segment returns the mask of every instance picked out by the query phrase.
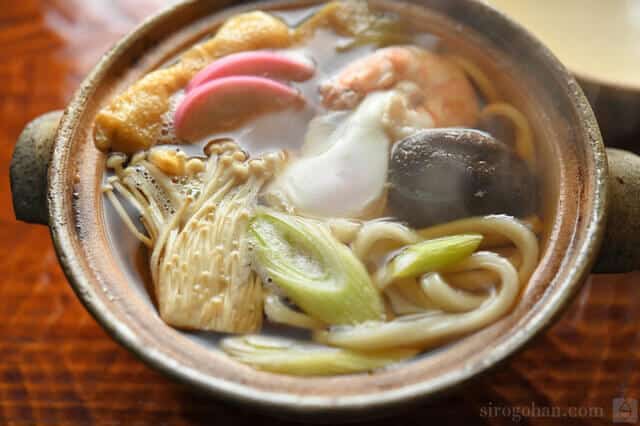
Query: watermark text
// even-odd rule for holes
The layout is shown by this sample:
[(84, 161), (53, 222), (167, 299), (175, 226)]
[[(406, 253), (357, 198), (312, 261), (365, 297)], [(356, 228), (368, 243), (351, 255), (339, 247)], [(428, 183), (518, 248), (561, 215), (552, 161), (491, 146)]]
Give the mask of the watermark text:
[(508, 406), (494, 405), (493, 403), (480, 407), (480, 416), (487, 418), (504, 417), (509, 418), (515, 422), (519, 422), (524, 418), (604, 418), (606, 415), (604, 407), (565, 406), (567, 407), (555, 406), (541, 406), (531, 402), (530, 404), (519, 406)]

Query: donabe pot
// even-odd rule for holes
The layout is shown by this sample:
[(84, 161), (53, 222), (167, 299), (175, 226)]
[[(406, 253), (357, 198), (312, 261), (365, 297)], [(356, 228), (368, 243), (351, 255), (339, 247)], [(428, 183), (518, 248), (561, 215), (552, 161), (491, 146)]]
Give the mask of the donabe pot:
[[(46, 114), (29, 124), (18, 141), (11, 168), (11, 182), (17, 219), (49, 225), (60, 262), (78, 297), (99, 322), (119, 342), (156, 369), (209, 394), (280, 415), (293, 415), (322, 421), (343, 420), (388, 413), (394, 408), (435, 396), (485, 372), (517, 351), (554, 320), (582, 285), (597, 259), (598, 271), (628, 271), (640, 266), (640, 251), (637, 246), (640, 227), (640, 158), (623, 151), (609, 151), (610, 170), (598, 127), (589, 104), (573, 77), (544, 46), (508, 18), (475, 0), (427, 0), (374, 2), (421, 20), (435, 33), (445, 34), (454, 43), (468, 46), (472, 59), (514, 74), (512, 92), (531, 118), (537, 136), (547, 226), (539, 264), (517, 306), (510, 314), (488, 328), (397, 368), (368, 374), (318, 378), (298, 378), (257, 371), (229, 359), (213, 345), (163, 324), (147, 294), (134, 286), (130, 274), (124, 270), (107, 230), (101, 191), (105, 156), (94, 148), (91, 136), (94, 116), (110, 99), (146, 73), (174, 57), (181, 50), (205, 36), (229, 16), (245, 10), (283, 8), (318, 3), (307, 1), (278, 1), (225, 8), (229, 1), (194, 1), (179, 3), (147, 20), (106, 54), (86, 79), (65, 111)], [(501, 67), (508, 62), (513, 68)]]

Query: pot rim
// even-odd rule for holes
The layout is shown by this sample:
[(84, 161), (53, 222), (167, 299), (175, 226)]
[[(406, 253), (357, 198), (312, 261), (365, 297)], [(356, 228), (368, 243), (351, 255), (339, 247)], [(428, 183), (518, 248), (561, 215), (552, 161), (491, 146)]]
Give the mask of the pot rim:
[[(313, 411), (334, 412), (359, 411), (405, 403), (436, 394), (459, 385), (502, 361), (520, 349), (533, 337), (553, 322), (580, 287), (594, 262), (603, 238), (607, 204), (607, 164), (604, 146), (592, 111), (581, 89), (571, 74), (547, 48), (526, 30), (502, 13), (484, 4), (479, 0), (466, 0), (501, 25), (522, 34), (524, 40), (541, 54), (571, 89), (567, 93), (571, 104), (579, 114), (581, 139), (591, 146), (586, 150), (594, 167), (593, 183), (591, 195), (593, 202), (581, 245), (577, 247), (564, 283), (529, 321), (528, 326), (501, 345), (495, 347), (485, 362), (471, 369), (455, 370), (430, 381), (425, 381), (389, 390), (382, 390), (374, 394), (341, 396), (302, 396), (289, 393), (259, 390), (253, 387), (205, 375), (152, 348), (145, 347), (128, 325), (113, 314), (90, 283), (90, 275), (83, 266), (73, 243), (75, 227), (64, 219), (70, 205), (66, 199), (69, 193), (64, 173), (66, 165), (70, 163), (70, 142), (75, 135), (77, 123), (85, 108), (89, 96), (103, 77), (110, 64), (150, 27), (179, 10), (199, 1), (187, 0), (166, 8), (150, 17), (118, 42), (96, 65), (81, 85), (66, 109), (57, 132), (48, 177), (49, 181), (48, 194), (49, 225), (56, 252), (66, 276), (76, 294), (86, 308), (110, 335), (146, 363), (178, 381), (193, 385), (207, 393), (242, 403), (251, 403), (271, 410), (286, 409), (290, 412), (308, 413)], [(245, 7), (259, 6), (260, 1), (247, 4)]]

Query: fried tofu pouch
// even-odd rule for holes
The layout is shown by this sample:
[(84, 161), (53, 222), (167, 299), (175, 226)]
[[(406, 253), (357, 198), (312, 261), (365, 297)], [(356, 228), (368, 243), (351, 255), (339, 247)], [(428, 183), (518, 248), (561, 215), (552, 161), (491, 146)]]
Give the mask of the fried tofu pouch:
[(104, 152), (113, 151), (131, 153), (150, 148), (161, 140), (164, 123), (163, 116), (169, 111), (170, 96), (180, 89), (186, 86), (194, 75), (212, 61), (230, 54), (250, 50), (285, 48), (301, 41), (310, 36), (319, 28), (329, 28), (342, 35), (354, 35), (366, 28), (372, 19), (365, 2), (353, 2), (332, 2), (327, 5), (297, 29), (292, 29), (279, 19), (265, 12), (257, 11), (236, 15), (225, 22), (213, 38), (197, 45), (186, 51), (175, 65), (151, 72), (126, 90), (100, 111), (96, 117), (94, 131), (94, 143), (97, 148)]

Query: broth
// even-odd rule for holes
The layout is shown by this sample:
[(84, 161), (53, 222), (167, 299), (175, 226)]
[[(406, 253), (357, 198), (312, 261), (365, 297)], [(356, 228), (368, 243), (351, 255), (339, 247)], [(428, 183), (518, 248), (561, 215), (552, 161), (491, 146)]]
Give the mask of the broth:
[[(107, 163), (113, 171), (105, 174), (106, 224), (123, 263), (138, 269), (129, 275), (146, 280), (147, 291), (155, 291), (161, 317), (172, 326), (192, 331), (194, 340), (218, 343), (232, 356), (255, 367), (286, 374), (321, 375), (366, 371), (403, 360), (483, 327), (510, 311), (538, 260), (538, 240), (548, 232), (540, 220), (546, 209), (535, 185), (537, 147), (535, 132), (527, 122), (527, 111), (500, 64), (481, 52), (468, 50), (440, 31), (426, 31), (415, 17), (389, 14), (384, 17), (399, 21), (403, 30), (402, 43), (392, 43), (389, 51), (433, 63), (463, 91), (471, 87), (478, 119), (471, 125), (463, 124), (459, 104), (447, 111), (448, 90), (443, 90), (443, 103), (422, 110), (408, 101), (422, 87), (396, 84), (367, 92), (354, 106), (344, 109), (328, 105), (324, 84), (337, 82), (352, 63), (380, 54), (382, 46), (371, 41), (345, 48), (358, 37), (339, 35), (331, 28), (319, 27), (301, 43), (268, 51), (286, 58), (309, 58), (315, 67), (311, 79), (285, 82), (305, 100), (303, 107), (262, 112), (230, 130), (214, 130), (184, 144), (172, 124), (193, 93), (181, 86), (170, 95), (160, 146), (127, 154), (112, 153)], [(324, 295), (336, 304), (327, 312), (320, 301), (310, 301), (283, 275), (288, 271), (323, 288), (346, 288), (344, 296)], [(411, 143), (434, 151), (428, 162), (441, 157), (439, 170), (402, 170), (402, 148)], [(291, 27), (304, 25), (321, 7), (273, 12)], [(428, 132), (416, 140), (421, 128), (404, 116), (408, 111), (435, 122), (426, 128), (454, 127), (455, 138), (448, 133)], [(429, 200), (408, 198), (401, 189), (419, 180), (414, 173), (425, 173)], [(388, 144), (384, 156), (375, 161), (373, 151), (349, 146), (349, 137)], [(250, 333), (284, 337), (290, 340), (232, 339), (211, 331)], [(372, 198), (362, 197), (374, 184), (370, 178), (384, 162), (384, 185)], [(322, 193), (318, 197), (337, 201), (329, 206), (304, 193), (309, 189), (289, 186), (295, 179)], [(218, 321), (232, 299), (253, 301), (230, 309), (246, 312), (241, 320), (235, 312)], [(284, 352), (282, 364), (263, 357), (265, 348)], [(245, 268), (243, 296), (229, 290)], [(331, 169), (345, 158), (366, 163), (362, 166)], [(336, 181), (363, 190), (325, 190)], [(510, 200), (492, 198), (495, 188), (508, 188)], [(427, 329), (428, 337), (405, 340), (416, 328)], [(438, 127), (441, 112), (461, 121)], [(345, 145), (333, 161), (312, 162)], [(457, 178), (471, 181), (449, 182), (451, 168), (463, 168)], [(391, 105), (403, 105), (401, 124), (392, 114)], [(150, 256), (141, 262), (140, 239), (149, 246)], [(325, 184), (305, 177), (312, 164), (319, 181), (329, 175)], [(492, 213), (531, 216), (527, 221), (501, 216), (484, 216)], [(501, 313), (486, 320), (480, 312), (499, 309)], [(212, 237), (200, 238), (209, 234), (232, 239), (227, 246)], [(214, 286), (211, 273), (226, 271)], [(263, 292), (268, 321), (262, 325)], [(474, 253), (482, 242), (491, 253)], [(363, 288), (349, 289), (353, 282), (366, 282)], [(444, 248), (446, 260), (432, 256)], [(427, 99), (442, 89), (436, 83)], [(226, 208), (227, 214), (216, 220), (217, 212)], [(209, 207), (208, 199), (224, 194)], [(493, 284), (496, 275), (502, 277), (502, 285)], [(151, 158), (158, 148), (164, 157)], [(516, 213), (503, 211), (499, 201)], [(434, 266), (426, 270), (421, 263), (432, 262)], [(396, 336), (390, 345), (385, 333)], [(494, 81), (488, 91), (487, 74)], [(231, 167), (222, 166), (225, 155)], [(191, 162), (194, 172), (184, 172)], [(373, 357), (368, 350), (383, 351)], [(352, 306), (371, 303), (366, 309)], [(278, 269), (288, 261), (290, 269)], [(319, 366), (319, 358), (331, 367)], [(438, 328), (452, 329), (443, 335)], [(464, 189), (472, 199), (458, 193)], [(245, 306), (254, 303), (260, 311)], [(458, 143), (467, 136), (472, 142)], [(170, 70), (175, 60), (162, 69)]]

